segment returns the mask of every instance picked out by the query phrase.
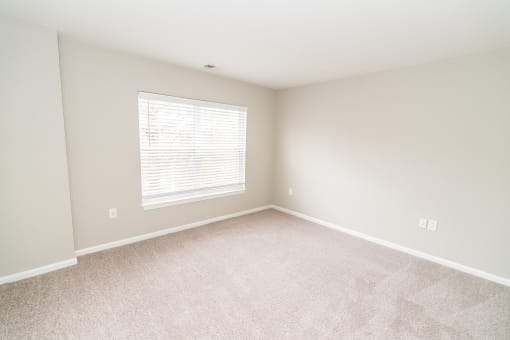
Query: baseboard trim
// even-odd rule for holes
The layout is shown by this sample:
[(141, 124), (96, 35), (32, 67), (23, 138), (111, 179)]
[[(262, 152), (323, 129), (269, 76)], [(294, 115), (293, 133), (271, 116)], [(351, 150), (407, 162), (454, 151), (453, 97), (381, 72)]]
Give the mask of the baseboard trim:
[(25, 271), (4, 276), (0, 277), (0, 285), (3, 284), (10, 283), (24, 279), (25, 279), (43, 274), (61, 269), (78, 264), (77, 263), (77, 258), (73, 258), (66, 260), (62, 261), (39, 267)]
[(273, 204), (272, 208), (281, 212), (327, 227), (383, 246), (415, 256), (459, 271), (510, 287), (510, 279), (493, 274), (468, 266), (449, 260), (419, 251), (366, 234), (347, 228), (292, 210), (279, 206)]
[(172, 227), (145, 234), (115, 241), (81, 249), (75, 251), (76, 256), (82, 256), (93, 253), (134, 243), (181, 231), (190, 229), (216, 222), (253, 213), (273, 208), (272, 205), (267, 205), (252, 209), (234, 213), (212, 218), (175, 227)]
[[(257, 212), (269, 209), (273, 209), (350, 235), (399, 251), (457, 270), (494, 282), (510, 287), (510, 279), (493, 274), (468, 266), (394, 243), (375, 237), (329, 222), (289, 209), (276, 205), (267, 205), (252, 209), (225, 215), (162, 230), (99, 245), (76, 250), (76, 256), (81, 256), (134, 243), (145, 240), (198, 227), (212, 223)], [(77, 258), (72, 258), (67, 260), (62, 261), (21, 272), (0, 277), (0, 285), (17, 281), (65, 268), (77, 264)]]

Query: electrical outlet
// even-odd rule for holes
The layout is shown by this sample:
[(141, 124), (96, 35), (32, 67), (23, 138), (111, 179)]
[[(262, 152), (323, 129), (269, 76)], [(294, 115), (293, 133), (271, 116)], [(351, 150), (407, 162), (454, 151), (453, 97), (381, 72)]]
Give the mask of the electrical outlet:
[(117, 218), (117, 209), (115, 208), (109, 208), (109, 217), (110, 219), (114, 219)]
[(291, 196), (293, 196), (293, 188), (291, 187), (289, 187), (288, 191), (288, 195)]
[(420, 228), (427, 229), (427, 219), (423, 218), (420, 218), (419, 220), (419, 224), (418, 224)]
[(436, 232), (437, 230), (438, 222), (435, 220), (430, 219), (429, 221), (428, 219), (427, 228), (428, 230)]

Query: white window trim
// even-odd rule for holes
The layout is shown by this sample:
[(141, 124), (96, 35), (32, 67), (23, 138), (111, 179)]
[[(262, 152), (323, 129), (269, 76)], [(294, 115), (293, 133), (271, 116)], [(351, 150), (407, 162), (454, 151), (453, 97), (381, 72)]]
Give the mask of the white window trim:
[(204, 194), (197, 195), (196, 197), (192, 197), (188, 198), (170, 200), (166, 197), (150, 200), (146, 200), (141, 205), (144, 210), (150, 210), (165, 207), (178, 205), (188, 203), (196, 202), (204, 200), (208, 200), (218, 198), (231, 196), (235, 195), (239, 195), (245, 193), (246, 189), (240, 190), (234, 190), (204, 195)]
[[(141, 206), (144, 210), (148, 210), (177, 205), (230, 196), (244, 194), (246, 190), (246, 184), (244, 182), (240, 184), (225, 187), (224, 190), (217, 190), (207, 194), (207, 187), (202, 192), (198, 191), (195, 196), (185, 195), (181, 198), (176, 195), (172, 195), (150, 198), (142, 198)], [(208, 103), (221, 108), (248, 109), (245, 107), (222, 103), (205, 101), (201, 100), (157, 94), (146, 92), (139, 92), (138, 95), (139, 98), (160, 100), (165, 101), (172, 97), (172, 102), (193, 102), (197, 104)], [(246, 158), (243, 167), (243, 172), (245, 175)], [(247, 118), (245, 118), (244, 124), (246, 129)], [(244, 142), (244, 148), (246, 148), (246, 140)], [(244, 138), (246, 139), (246, 131)]]

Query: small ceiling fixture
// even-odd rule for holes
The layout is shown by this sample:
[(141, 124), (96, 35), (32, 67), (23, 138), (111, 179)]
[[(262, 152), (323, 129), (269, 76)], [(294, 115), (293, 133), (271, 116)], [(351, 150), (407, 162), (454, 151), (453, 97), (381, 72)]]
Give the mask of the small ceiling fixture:
[(205, 67), (203, 68), (212, 69), (216, 67), (215, 65), (207, 64), (203, 66)]

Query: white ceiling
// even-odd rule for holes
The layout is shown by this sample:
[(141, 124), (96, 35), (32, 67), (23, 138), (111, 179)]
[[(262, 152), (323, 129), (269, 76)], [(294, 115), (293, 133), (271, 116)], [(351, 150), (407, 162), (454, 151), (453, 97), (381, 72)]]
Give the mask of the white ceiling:
[(215, 64), (217, 68), (208, 72), (248, 81), (273, 88), (283, 88), (421, 63), (496, 48), (510, 43), (510, 0), (79, 0), (0, 0), (0, 14), (55, 28), (60, 32), (93, 42), (182, 65), (202, 69), (203, 64)]

